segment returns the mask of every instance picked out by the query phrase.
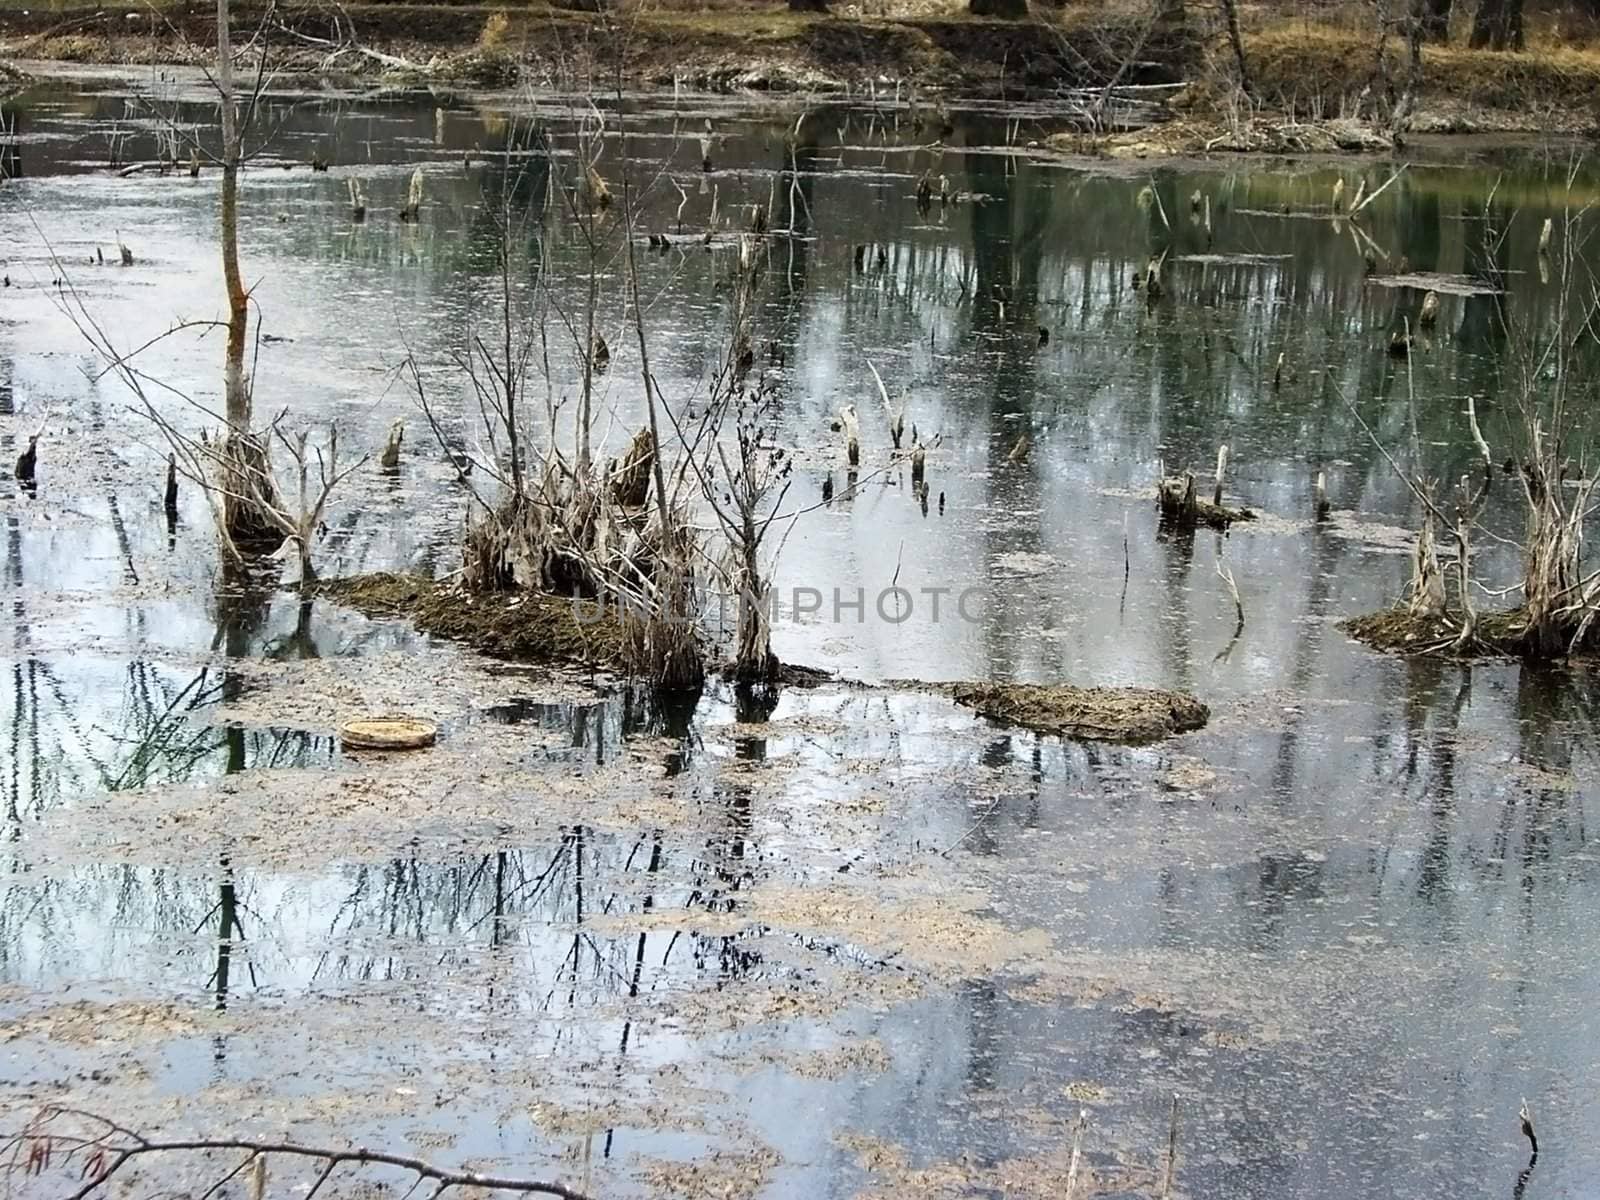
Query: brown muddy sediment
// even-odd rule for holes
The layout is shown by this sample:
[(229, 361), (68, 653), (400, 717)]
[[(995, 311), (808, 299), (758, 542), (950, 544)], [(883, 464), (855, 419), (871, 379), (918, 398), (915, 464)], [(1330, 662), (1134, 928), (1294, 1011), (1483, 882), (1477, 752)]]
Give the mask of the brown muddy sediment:
[(323, 595), (373, 617), (406, 617), (423, 633), (459, 641), (491, 657), (525, 662), (567, 662), (609, 669), (620, 667), (623, 639), (621, 623), (614, 610), (592, 602), (576, 603), (569, 598), (528, 591), (473, 595), (458, 587), (419, 576), (379, 573), (323, 581), (318, 588)]
[(951, 689), (954, 700), (990, 719), (1027, 728), (1036, 732), (1099, 740), (1130, 742), (1148, 741), (1202, 728), (1209, 718), (1209, 707), (1190, 695), (1158, 689), (1094, 687), (998, 683), (960, 683)]
[(1527, 651), (1527, 617), (1524, 609), (1496, 610), (1477, 614), (1474, 638), (1464, 648), (1454, 646), (1462, 625), (1459, 613), (1447, 613), (1442, 616), (1421, 616), (1411, 613), (1404, 605), (1355, 617), (1341, 623), (1340, 627), (1356, 640), (1376, 650), (1403, 655), (1438, 654), (1466, 658), (1480, 658), (1487, 655), (1521, 659)]
[[(614, 670), (622, 667), (623, 630), (615, 611), (592, 602), (577, 604), (566, 598), (528, 591), (474, 596), (457, 587), (418, 576), (380, 573), (325, 581), (318, 586), (323, 595), (372, 617), (405, 617), (422, 632), (460, 642), (493, 658), (532, 663), (567, 662)], [(989, 718), (1049, 734), (1121, 742), (1145, 742), (1204, 727), (1210, 710), (1193, 696), (1156, 689), (966, 682), (948, 688), (919, 681), (896, 680), (889, 685), (948, 692), (956, 702)], [(783, 683), (805, 689), (836, 681), (827, 673), (802, 666), (785, 666), (779, 676)]]
[[(593, 601), (578, 601), (549, 594), (523, 591), (474, 596), (457, 587), (421, 576), (381, 573), (326, 580), (318, 584), (320, 594), (373, 618), (407, 618), (420, 632), (461, 642), (492, 658), (529, 663), (571, 663), (608, 670), (622, 670), (623, 629), (616, 610)], [(836, 680), (831, 672), (796, 664), (781, 664), (778, 679), (785, 686), (811, 689)]]

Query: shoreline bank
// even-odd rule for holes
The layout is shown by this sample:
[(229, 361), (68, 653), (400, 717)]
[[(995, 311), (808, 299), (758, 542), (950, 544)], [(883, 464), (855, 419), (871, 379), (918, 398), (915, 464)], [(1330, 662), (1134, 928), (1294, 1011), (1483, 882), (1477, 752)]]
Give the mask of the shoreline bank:
[[(1090, 13), (1021, 22), (965, 17), (874, 19), (771, 11), (634, 13), (622, 19), (564, 9), (370, 3), (354, 5), (339, 32), (306, 20), (269, 29), (275, 71), (282, 78), (493, 90), (523, 87), (609, 92), (618, 87), (796, 95), (893, 96), (897, 102), (1059, 100), (1065, 109), (1113, 81), (1139, 95), (1137, 124), (1185, 131), (1148, 138), (1126, 137), (1119, 152), (1141, 157), (1217, 148), (1274, 154), (1309, 152), (1295, 140), (1240, 136), (1237, 106), (1217, 86), (1216, 51), (1187, 29), (1152, 32), (1120, 18)], [(1535, 135), (1587, 133), (1600, 124), (1600, 54), (1561, 46), (1513, 53), (1430, 46), (1423, 50), (1421, 82), (1402, 132), (1435, 135), (1506, 133)], [(1296, 20), (1266, 21), (1244, 39), (1255, 98), (1246, 124), (1360, 123), (1362, 98), (1406, 76), (1405, 46), (1395, 37), (1380, 51), (1358, 32)], [(0, 60), (104, 66), (203, 66), (214, 52), (214, 17), (174, 6), (168, 9), (0, 9)], [(247, 45), (264, 20), (260, 7), (240, 3), (233, 14), (239, 44)], [(1375, 139), (1327, 139), (1326, 153), (1371, 152)]]

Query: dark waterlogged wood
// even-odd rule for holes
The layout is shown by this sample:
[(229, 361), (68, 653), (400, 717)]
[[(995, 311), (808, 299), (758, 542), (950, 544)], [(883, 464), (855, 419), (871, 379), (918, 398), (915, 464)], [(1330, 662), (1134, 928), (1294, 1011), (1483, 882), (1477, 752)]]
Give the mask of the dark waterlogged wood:
[(176, 519), (178, 512), (178, 495), (176, 453), (169, 453), (164, 492), (164, 513), (170, 521)]
[(27, 447), (17, 459), (14, 472), (15, 478), (25, 484), (35, 483), (36, 475), (37, 449), (38, 435), (31, 435)]
[(1200, 499), (1197, 494), (1194, 475), (1186, 472), (1183, 476), (1166, 478), (1160, 481), (1157, 491), (1157, 503), (1161, 525), (1182, 530), (1192, 530), (1202, 526), (1225, 531), (1234, 522), (1254, 520), (1255, 515), (1252, 510), (1245, 508), (1232, 508)]

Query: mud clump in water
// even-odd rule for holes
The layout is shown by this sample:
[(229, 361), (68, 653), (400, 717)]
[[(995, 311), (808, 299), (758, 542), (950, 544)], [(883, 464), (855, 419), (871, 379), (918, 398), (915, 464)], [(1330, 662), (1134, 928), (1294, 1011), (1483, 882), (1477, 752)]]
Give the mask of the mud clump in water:
[(614, 609), (588, 601), (580, 608), (569, 599), (545, 593), (518, 591), (477, 595), (419, 576), (378, 573), (324, 581), (318, 588), (332, 599), (374, 617), (407, 616), (422, 632), (462, 642), (491, 657), (522, 661), (568, 661), (608, 668), (620, 668), (624, 632)]
[(1379, 612), (1356, 617), (1342, 623), (1341, 628), (1355, 639), (1375, 649), (1400, 653), (1419, 653), (1452, 641), (1458, 628), (1445, 618), (1414, 615), (1401, 606)]
[(990, 683), (956, 684), (952, 698), (990, 719), (1024, 727), (1042, 733), (1101, 740), (1134, 742), (1152, 740), (1201, 728), (1209, 721), (1209, 707), (1189, 695), (1157, 689), (1131, 688), (1082, 688), (1069, 685), (1041, 685)]
[(1220, 152), (1254, 154), (1290, 154), (1384, 153), (1394, 150), (1393, 139), (1370, 123), (1346, 118), (1317, 122), (1258, 119), (1229, 122), (1201, 110), (1197, 116), (1099, 136), (1089, 136), (1073, 131), (1052, 135), (1048, 144), (1071, 153), (1099, 153), (1118, 158), (1150, 158), (1200, 156)]
[(1460, 616), (1448, 614), (1439, 616), (1413, 614), (1405, 607), (1399, 606), (1346, 620), (1340, 627), (1353, 638), (1377, 650), (1405, 655), (1440, 653), (1476, 658), (1489, 654), (1520, 657), (1526, 650), (1527, 620), (1523, 609), (1478, 613), (1473, 639), (1464, 647), (1455, 646), (1461, 627)]

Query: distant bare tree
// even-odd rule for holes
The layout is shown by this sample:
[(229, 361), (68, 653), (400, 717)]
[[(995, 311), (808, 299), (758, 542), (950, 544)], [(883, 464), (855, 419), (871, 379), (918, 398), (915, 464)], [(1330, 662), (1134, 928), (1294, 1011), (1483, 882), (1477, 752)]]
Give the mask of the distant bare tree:
[(1025, 19), (1029, 14), (1027, 0), (969, 0), (968, 7), (970, 15), (1018, 20)]
[(1237, 69), (1240, 89), (1246, 97), (1254, 98), (1254, 91), (1251, 80), (1239, 21), (1236, 0), (1221, 0), (1229, 42), (1234, 55)]
[(1416, 0), (1413, 15), (1413, 19), (1417, 32), (1417, 40), (1426, 43), (1442, 43), (1448, 40), (1450, 19), (1452, 10), (1452, 0)]
[(1523, 0), (1481, 0), (1475, 16), (1469, 44), (1473, 48), (1486, 48), (1496, 50), (1520, 50), (1524, 48)]
[(228, 310), (224, 374), (225, 411), (228, 427), (218, 488), (223, 496), (223, 529), (231, 545), (243, 551), (275, 547), (283, 541), (281, 526), (270, 514), (283, 508), (269, 466), (268, 434), (252, 432), (252, 391), (243, 369), (248, 330), (249, 297), (243, 285), (238, 246), (239, 176), (243, 157), (241, 124), (235, 83), (229, 0), (217, 0), (217, 64), (215, 76), (221, 111), (221, 206), (220, 237)]

